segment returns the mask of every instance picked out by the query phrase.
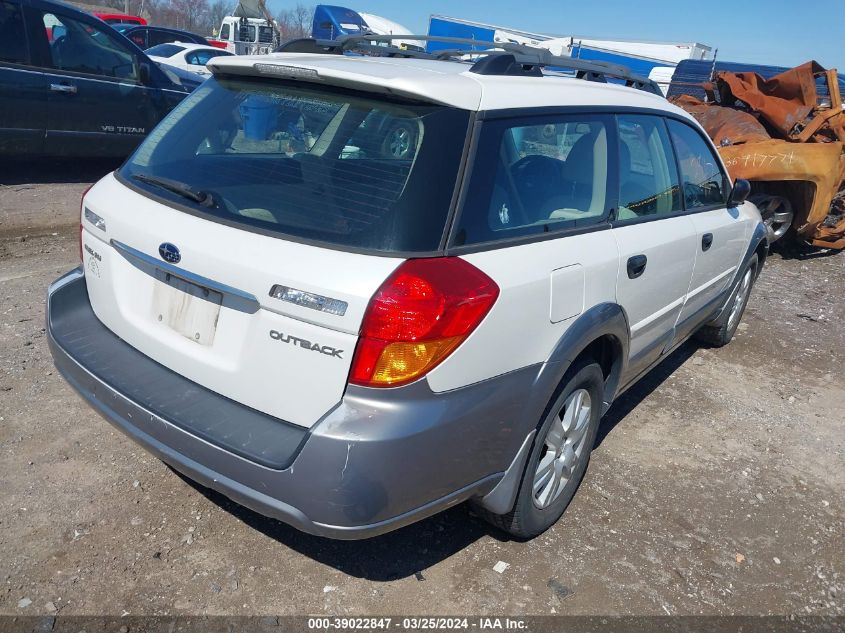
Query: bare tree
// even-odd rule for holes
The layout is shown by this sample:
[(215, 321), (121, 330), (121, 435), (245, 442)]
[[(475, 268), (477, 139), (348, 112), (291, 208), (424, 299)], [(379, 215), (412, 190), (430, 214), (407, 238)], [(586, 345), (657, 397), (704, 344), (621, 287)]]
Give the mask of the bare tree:
[(283, 42), (298, 38), (310, 36), (314, 12), (314, 7), (308, 7), (302, 4), (298, 3), (294, 8), (280, 11), (276, 18), (279, 29), (282, 43)]
[(233, 9), (231, 3), (224, 0), (214, 0), (209, 7), (211, 26), (210, 33), (216, 34), (225, 16), (230, 15)]
[[(79, 5), (95, 4), (111, 8), (118, 12), (146, 17), (152, 25), (183, 29), (202, 35), (210, 35), (218, 30), (224, 17), (231, 14), (238, 0), (75, 0)], [(278, 19), (280, 28), (283, 34), (282, 40), (310, 35), (313, 9), (297, 3), (294, 8), (280, 12)]]
[(176, 21), (176, 27), (182, 29), (190, 31), (206, 31), (210, 24), (210, 9), (208, 0), (170, 0), (170, 6), (173, 12), (173, 16)]

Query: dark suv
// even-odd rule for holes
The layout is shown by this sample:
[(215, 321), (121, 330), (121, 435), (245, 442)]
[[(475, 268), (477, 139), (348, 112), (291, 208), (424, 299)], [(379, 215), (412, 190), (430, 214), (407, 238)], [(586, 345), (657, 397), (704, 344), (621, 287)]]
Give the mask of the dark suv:
[(136, 46), (99, 19), (65, 4), (46, 0), (0, 0), (0, 156), (40, 155), (123, 156), (129, 154), (154, 126), (187, 95), (191, 87), (181, 84), (176, 76), (167, 75)]

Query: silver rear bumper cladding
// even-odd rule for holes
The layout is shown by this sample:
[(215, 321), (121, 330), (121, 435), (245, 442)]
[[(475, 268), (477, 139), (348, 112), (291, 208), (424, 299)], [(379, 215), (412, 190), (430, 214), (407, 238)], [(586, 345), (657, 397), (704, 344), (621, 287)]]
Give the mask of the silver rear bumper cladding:
[(435, 395), (424, 380), (398, 389), (383, 390), (349, 387), (341, 402), (309, 430), (268, 416), (210, 391), (159, 364), (124, 342), (99, 322), (90, 305), (82, 271), (77, 269), (57, 280), (49, 289), (47, 309), (48, 342), (57, 368), (73, 388), (109, 422), (182, 474), (242, 505), (316, 535), (344, 539), (368, 538), (406, 525), (473, 497), (482, 498), (495, 488), (532, 430), (523, 423), (527, 397), (539, 367), (528, 368), (456, 391)]

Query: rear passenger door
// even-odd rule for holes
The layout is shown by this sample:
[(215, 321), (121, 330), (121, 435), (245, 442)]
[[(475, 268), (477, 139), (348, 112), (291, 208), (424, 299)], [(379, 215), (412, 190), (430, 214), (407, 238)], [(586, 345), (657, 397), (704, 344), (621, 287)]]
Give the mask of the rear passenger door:
[(631, 335), (628, 379), (633, 378), (659, 357), (673, 337), (676, 322), (683, 306), (693, 271), (697, 241), (696, 226), (684, 212), (677, 168), (667, 129), (661, 117), (644, 115), (621, 115), (617, 117), (619, 177), (618, 203), (612, 232), (618, 244), (620, 263), (617, 279), (617, 298), (627, 315)]
[(692, 125), (670, 118), (667, 122), (677, 158), (684, 196), (684, 205), (695, 227), (697, 242), (694, 269), (687, 298), (678, 323), (678, 335), (683, 336), (693, 329), (715, 309), (733, 277), (744, 251), (748, 227), (737, 209), (726, 207), (730, 191), (730, 182), (711, 144)]

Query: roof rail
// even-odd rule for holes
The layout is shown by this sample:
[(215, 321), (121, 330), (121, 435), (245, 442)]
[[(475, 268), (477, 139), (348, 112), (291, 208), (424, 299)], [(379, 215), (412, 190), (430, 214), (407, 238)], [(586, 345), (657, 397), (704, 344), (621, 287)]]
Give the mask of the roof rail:
[[(549, 49), (507, 42), (497, 42), (441, 36), (397, 34), (393, 35), (347, 35), (334, 40), (322, 40), (307, 38), (292, 40), (278, 47), (275, 52), (336, 54), (340, 55), (346, 52), (354, 52), (379, 56), (452, 61), (467, 61), (468, 56), (477, 57), (469, 71), (483, 75), (542, 76), (542, 69), (573, 73), (577, 78), (606, 83), (608, 78), (623, 81), (627, 86), (662, 96), (662, 92), (657, 83), (650, 79), (634, 73), (624, 65), (554, 55)], [(457, 48), (429, 52), (392, 45), (397, 40), (431, 41), (473, 47), (469, 49)]]

